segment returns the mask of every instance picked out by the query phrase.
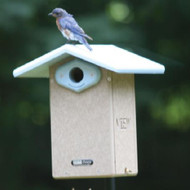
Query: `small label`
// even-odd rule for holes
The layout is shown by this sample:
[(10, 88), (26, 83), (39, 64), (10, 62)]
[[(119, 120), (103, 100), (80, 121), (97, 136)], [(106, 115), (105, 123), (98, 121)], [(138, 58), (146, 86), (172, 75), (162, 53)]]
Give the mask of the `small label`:
[(89, 159), (79, 159), (77, 160), (72, 160), (71, 163), (73, 166), (83, 166), (92, 165), (93, 164), (93, 160)]
[(130, 121), (130, 119), (126, 117), (122, 118), (116, 118), (116, 122), (118, 127), (121, 129), (127, 129), (127, 127)]

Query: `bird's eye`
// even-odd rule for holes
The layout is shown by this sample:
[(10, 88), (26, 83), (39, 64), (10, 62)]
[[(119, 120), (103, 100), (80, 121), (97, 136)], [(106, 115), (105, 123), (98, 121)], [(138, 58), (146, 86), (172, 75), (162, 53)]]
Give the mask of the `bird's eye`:
[(58, 12), (53, 12), (54, 15), (58, 15)]

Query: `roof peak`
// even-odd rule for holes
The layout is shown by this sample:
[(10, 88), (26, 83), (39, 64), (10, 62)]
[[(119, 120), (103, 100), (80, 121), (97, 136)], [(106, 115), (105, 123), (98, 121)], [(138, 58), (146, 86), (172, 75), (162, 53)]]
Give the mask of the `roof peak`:
[(164, 66), (160, 64), (143, 57), (111, 44), (101, 44), (91, 45), (93, 50), (91, 52), (82, 45), (72, 45), (66, 44), (39, 57), (33, 60), (14, 70), (13, 73), (14, 77), (49, 77), (49, 66), (54, 64), (59, 61), (69, 56), (73, 56), (96, 65), (103, 68), (119, 73), (132, 73), (153, 74), (162, 74), (165, 70)]

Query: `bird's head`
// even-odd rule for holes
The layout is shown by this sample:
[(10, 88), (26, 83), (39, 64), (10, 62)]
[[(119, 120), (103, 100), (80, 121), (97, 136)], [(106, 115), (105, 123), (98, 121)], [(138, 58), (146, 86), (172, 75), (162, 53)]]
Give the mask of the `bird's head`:
[(52, 16), (56, 18), (63, 17), (67, 16), (68, 14), (64, 9), (60, 8), (55, 8), (55, 10), (54, 8), (52, 12), (47, 15)]

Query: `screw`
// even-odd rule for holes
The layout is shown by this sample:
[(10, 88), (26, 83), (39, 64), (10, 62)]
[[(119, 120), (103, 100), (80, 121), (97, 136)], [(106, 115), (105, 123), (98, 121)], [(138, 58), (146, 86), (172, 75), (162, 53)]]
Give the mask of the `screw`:
[(132, 171), (127, 168), (125, 168), (125, 173), (128, 174), (132, 172)]
[(110, 82), (111, 82), (111, 77), (107, 77), (107, 81)]

